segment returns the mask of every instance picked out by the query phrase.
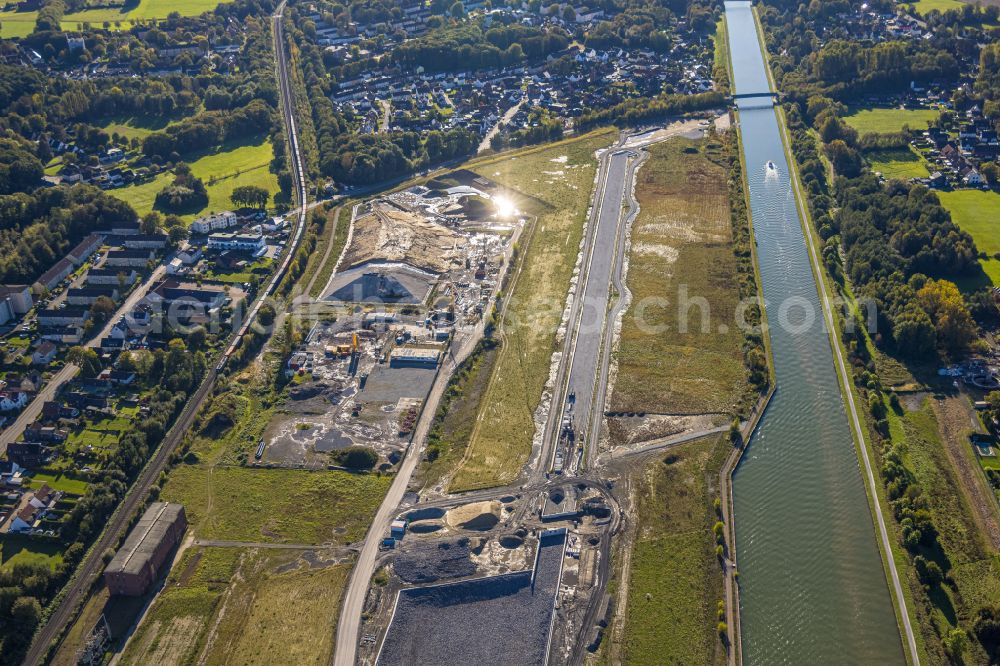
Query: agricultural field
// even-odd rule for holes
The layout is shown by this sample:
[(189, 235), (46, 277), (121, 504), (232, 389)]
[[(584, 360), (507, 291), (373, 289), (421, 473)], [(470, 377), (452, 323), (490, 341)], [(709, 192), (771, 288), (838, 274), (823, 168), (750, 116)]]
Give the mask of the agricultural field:
[(609, 651), (622, 651), (619, 655), (608, 654), (611, 663), (648, 664), (724, 664), (727, 658), (717, 634), (718, 604), (723, 598), (723, 578), (715, 551), (716, 542), (711, 528), (717, 519), (712, 505), (718, 491), (714, 483), (731, 447), (725, 438), (714, 438), (692, 443), (665, 457), (658, 457), (636, 476), (633, 496), (637, 530), (630, 557), (629, 580), (618, 583), (628, 592), (622, 644), (607, 646)]
[[(731, 412), (735, 403), (748, 389), (742, 350), (743, 335), (732, 320), (739, 300), (736, 259), (733, 250), (726, 168), (720, 144), (702, 140), (675, 138), (650, 148), (651, 158), (638, 170), (636, 192), (641, 209), (633, 225), (626, 282), (633, 299), (624, 315), (619, 342), (613, 357), (617, 367), (617, 377), (609, 404), (610, 411), (693, 414)], [(707, 312), (692, 306), (686, 323), (680, 320), (680, 289), (686, 287), (689, 298), (705, 298), (709, 307)], [(644, 307), (649, 299), (666, 297), (670, 306)], [(703, 330), (701, 316), (709, 314), (709, 330)]]
[(866, 151), (864, 155), (872, 171), (881, 173), (886, 179), (893, 179), (908, 180), (912, 178), (925, 178), (930, 175), (925, 162), (915, 151), (908, 147), (907, 148), (889, 149)]
[(925, 15), (934, 10), (944, 12), (955, 9), (960, 9), (965, 4), (959, 0), (917, 0), (913, 5), (917, 14)]
[[(66, 14), (62, 22), (63, 29), (69, 31), (76, 30), (78, 25), (88, 23), (97, 29), (107, 22), (110, 28), (130, 28), (133, 22), (137, 21), (165, 19), (171, 12), (177, 12), (184, 16), (195, 16), (212, 10), (221, 3), (220, 0), (140, 0), (132, 9), (123, 10), (112, 8), (87, 10)], [(0, 12), (0, 37), (6, 38), (25, 37), (33, 31), (37, 15), (37, 11), (21, 12), (6, 9)]]
[(972, 235), (978, 249), (987, 254), (989, 258), (980, 260), (981, 266), (994, 285), (1000, 285), (1000, 261), (994, 255), (1000, 252), (1000, 194), (987, 191), (965, 189), (937, 193), (943, 206), (949, 211), (953, 219), (960, 228)]
[(499, 485), (513, 480), (530, 455), (534, 428), (533, 417), (548, 377), (550, 361), (582, 235), (596, 171), (595, 151), (611, 144), (614, 134), (606, 131), (473, 163), (470, 168), (511, 190), (508, 194), (518, 209), (537, 217), (521, 241), (523, 256), (499, 333), (501, 348), (465, 457), (450, 485), (451, 492)]
[[(254, 185), (266, 189), (272, 196), (279, 192), (277, 175), (269, 170), (274, 150), (269, 139), (259, 140), (255, 143), (225, 146), (217, 152), (207, 154), (189, 162), (193, 174), (205, 183), (209, 198), (208, 206), (180, 217), (188, 223), (209, 212), (226, 210), (234, 207), (229, 197), (237, 186)], [(114, 190), (109, 193), (131, 204), (140, 216), (153, 210), (156, 194), (173, 180), (173, 175), (166, 171), (148, 182)]]
[(861, 134), (870, 133), (893, 133), (902, 131), (904, 126), (908, 126), (913, 130), (926, 130), (928, 122), (935, 120), (940, 114), (939, 110), (931, 109), (868, 108), (858, 108), (843, 119)]

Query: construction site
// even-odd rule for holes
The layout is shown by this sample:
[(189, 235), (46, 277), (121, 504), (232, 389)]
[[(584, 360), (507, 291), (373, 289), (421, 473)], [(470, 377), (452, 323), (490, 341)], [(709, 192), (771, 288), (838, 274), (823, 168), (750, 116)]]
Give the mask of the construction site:
[(453, 186), (433, 189), (423, 184), (368, 201), (353, 208), (348, 241), (322, 296), (323, 300), (336, 303), (386, 304), (400, 306), (420, 306), (430, 304), (459, 312), (468, 324), (482, 315), (486, 297), (495, 283), (500, 256), (523, 221), (492, 182), (480, 177), (471, 178), (472, 185), (457, 184), (475, 174), (456, 172), (448, 180)]
[(566, 484), (552, 488), (462, 504), (447, 502), (419, 505), (398, 515), (383, 543), (379, 564), (387, 584), (370, 588), (365, 604), (361, 664), (456, 663), (457, 650), (464, 661), (487, 664), (537, 664), (566, 662), (577, 643), (577, 634), (595, 600), (602, 601), (601, 571), (607, 569), (607, 545), (618, 524), (613, 498), (604, 489), (589, 483)]
[(329, 311), (316, 321), (287, 361), (284, 371), (289, 381), (288, 395), (267, 427), (251, 465), (316, 468), (335, 466), (338, 451), (355, 446), (370, 448), (378, 455), (378, 470), (391, 470), (403, 456), (429, 390), (455, 341), (471, 337), (490, 312), (513, 246), (525, 219), (509, 205), (493, 183), (463, 170), (449, 176), (447, 187), (416, 186), (354, 206), (347, 242), (320, 300)]

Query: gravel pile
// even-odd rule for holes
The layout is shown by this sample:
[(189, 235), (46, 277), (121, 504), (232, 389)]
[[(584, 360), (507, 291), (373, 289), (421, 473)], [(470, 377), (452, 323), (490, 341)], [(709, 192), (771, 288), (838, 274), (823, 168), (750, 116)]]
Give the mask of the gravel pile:
[(470, 543), (468, 537), (437, 542), (406, 544), (397, 557), (394, 564), (395, 572), (404, 582), (414, 584), (428, 584), (443, 579), (470, 576), (476, 573), (476, 567), (470, 558)]
[(561, 535), (557, 538), (546, 538), (541, 545), (533, 580), (531, 570), (506, 575), (403, 590), (399, 594), (395, 614), (380, 653), (378, 664), (384, 666), (419, 664), (423, 666), (473, 666), (543, 665), (554, 601), (563, 560), (565, 537)]

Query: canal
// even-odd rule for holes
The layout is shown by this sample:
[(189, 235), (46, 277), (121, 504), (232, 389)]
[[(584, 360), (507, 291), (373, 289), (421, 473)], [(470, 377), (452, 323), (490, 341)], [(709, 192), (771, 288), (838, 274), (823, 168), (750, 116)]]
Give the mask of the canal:
[[(753, 222), (774, 359), (776, 392), (734, 475), (736, 543), (739, 562), (743, 661), (749, 665), (798, 664), (905, 664), (902, 646), (844, 402), (801, 223), (793, 195), (776, 114), (768, 96), (739, 99), (739, 116)], [(735, 94), (766, 93), (770, 88), (750, 2), (725, 2)]]

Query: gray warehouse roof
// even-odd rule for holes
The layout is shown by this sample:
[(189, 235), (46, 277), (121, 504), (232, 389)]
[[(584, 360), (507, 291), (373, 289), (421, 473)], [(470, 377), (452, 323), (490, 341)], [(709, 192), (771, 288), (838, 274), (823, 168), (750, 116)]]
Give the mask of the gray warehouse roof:
[(115, 572), (140, 573), (148, 564), (154, 552), (164, 539), (168, 531), (177, 521), (183, 510), (183, 505), (161, 502), (152, 503), (137, 523), (106, 569), (107, 572)]

